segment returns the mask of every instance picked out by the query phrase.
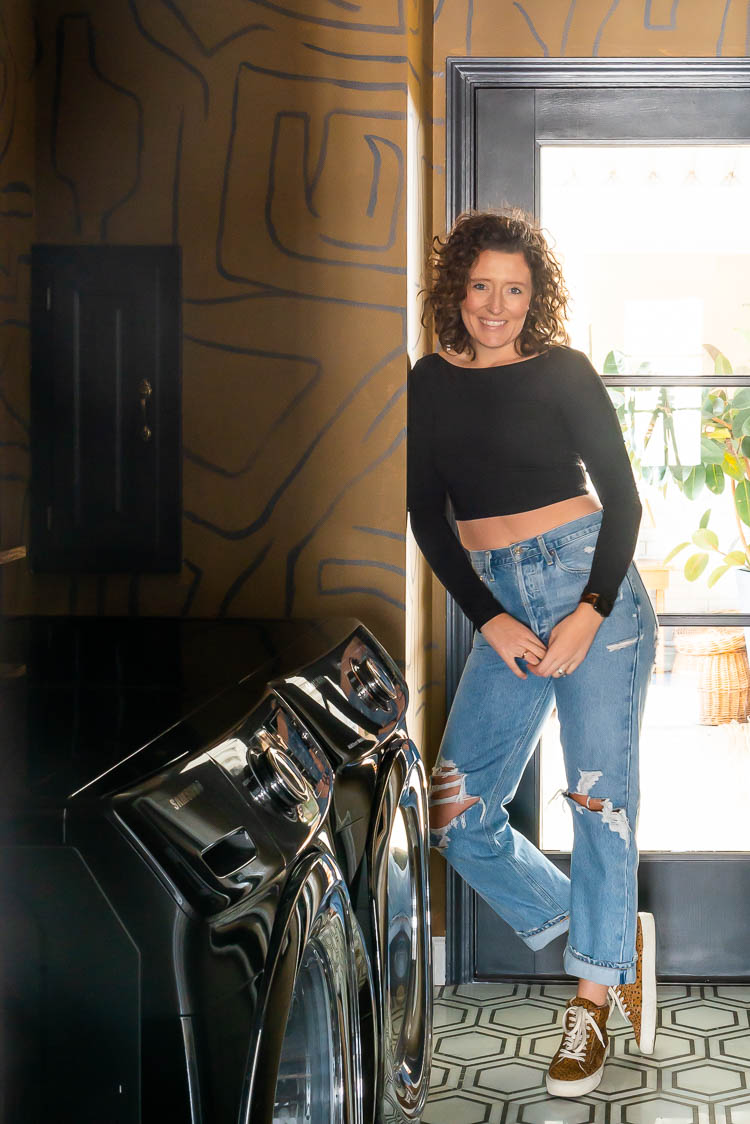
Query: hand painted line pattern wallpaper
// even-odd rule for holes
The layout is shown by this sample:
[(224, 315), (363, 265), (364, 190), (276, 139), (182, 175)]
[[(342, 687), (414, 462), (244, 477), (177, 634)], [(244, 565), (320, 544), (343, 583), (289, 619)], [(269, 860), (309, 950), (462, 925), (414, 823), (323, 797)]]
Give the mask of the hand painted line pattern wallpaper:
[(425, 248), (444, 221), (445, 56), (745, 55), (750, 44), (750, 0), (434, 0), (81, 0), (4, 0), (0, 22), (0, 548), (23, 544), (28, 524), (29, 255), (32, 242), (180, 243), (183, 257), (184, 563), (180, 575), (73, 577), (30, 574), (23, 561), (2, 568), (5, 611), (195, 615), (358, 615), (405, 661), (414, 697), (415, 733), (434, 753), (442, 721), (443, 597), (407, 536), (404, 506), (406, 365), (432, 346), (419, 326), (418, 299)]

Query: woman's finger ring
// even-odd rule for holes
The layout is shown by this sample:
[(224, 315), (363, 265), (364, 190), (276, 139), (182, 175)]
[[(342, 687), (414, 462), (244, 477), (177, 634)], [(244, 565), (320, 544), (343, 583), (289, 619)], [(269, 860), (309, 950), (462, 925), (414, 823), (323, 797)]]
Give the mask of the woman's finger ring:
[(567, 674), (564, 668), (565, 667), (560, 667), (554, 672), (555, 676), (560, 677), (564, 676)]
[(525, 659), (527, 655), (528, 654), (526, 649), (524, 649), (520, 657), (521, 659)]

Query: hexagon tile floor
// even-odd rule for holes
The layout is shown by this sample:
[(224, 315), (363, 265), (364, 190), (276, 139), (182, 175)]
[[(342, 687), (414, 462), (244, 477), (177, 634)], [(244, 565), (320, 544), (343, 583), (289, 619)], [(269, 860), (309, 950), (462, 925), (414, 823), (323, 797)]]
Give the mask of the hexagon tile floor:
[(432, 1082), (421, 1124), (746, 1124), (750, 1124), (750, 986), (663, 985), (659, 987), (659, 1019), (654, 1055), (640, 1056), (629, 1025), (615, 1009), (609, 1021), (610, 1043), (603, 1081), (593, 1094), (575, 1101), (548, 1097), (545, 1087), (545, 1068), (560, 1042), (561, 1011), (573, 991), (572, 986), (519, 983), (474, 984), (436, 988)]

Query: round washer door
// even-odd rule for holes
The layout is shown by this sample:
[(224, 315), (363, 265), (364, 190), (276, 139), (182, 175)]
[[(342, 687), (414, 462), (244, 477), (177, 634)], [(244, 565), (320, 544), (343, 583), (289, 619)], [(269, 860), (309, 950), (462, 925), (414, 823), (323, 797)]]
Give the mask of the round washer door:
[(362, 1124), (367, 1118), (367, 1088), (363, 1080), (361, 1013), (374, 1005), (370, 975), (361, 973), (360, 945), (349, 895), (338, 865), (326, 854), (316, 852), (301, 859), (288, 879), (274, 923), (261, 988), (240, 1117), (243, 1124)]
[(429, 1083), (432, 1037), (432, 975), (428, 871), (428, 829), (425, 772), (413, 743), (404, 741), (388, 752), (382, 764), (369, 847), (370, 886), (376, 949), (376, 989), (379, 1003), (382, 1059), (379, 1098), (381, 1120), (395, 1123), (418, 1120), (424, 1107)]

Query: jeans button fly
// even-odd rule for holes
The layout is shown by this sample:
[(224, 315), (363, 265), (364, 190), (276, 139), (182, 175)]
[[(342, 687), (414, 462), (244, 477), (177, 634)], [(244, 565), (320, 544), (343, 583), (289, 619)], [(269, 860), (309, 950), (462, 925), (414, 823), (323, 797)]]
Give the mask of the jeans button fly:
[(522, 554), (522, 549), (521, 547), (517, 547), (514, 549), (514, 553), (516, 557), (520, 557)]

